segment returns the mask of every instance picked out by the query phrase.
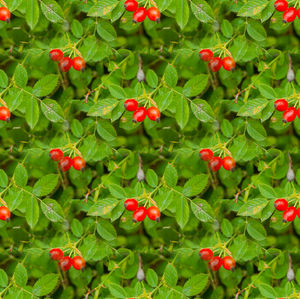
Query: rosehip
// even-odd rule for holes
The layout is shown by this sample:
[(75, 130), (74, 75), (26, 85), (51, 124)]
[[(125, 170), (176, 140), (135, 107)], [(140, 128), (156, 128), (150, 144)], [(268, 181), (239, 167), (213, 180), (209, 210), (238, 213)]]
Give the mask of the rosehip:
[(85, 69), (86, 64), (85, 63), (84, 59), (81, 57), (76, 57), (72, 59), (72, 65), (74, 69), (78, 71), (82, 71), (82, 73)]
[(63, 259), (63, 252), (62, 250), (58, 248), (53, 248), (55, 249), (51, 249), (49, 252), (49, 255), (52, 260), (56, 260), (57, 261), (61, 259), (62, 257)]
[(59, 162), (59, 165), (60, 169), (64, 172), (69, 170), (71, 168), (72, 164), (72, 159), (70, 157), (66, 156), (67, 157), (63, 157)]
[(226, 156), (228, 157), (224, 157), (222, 160), (222, 164), (223, 168), (230, 171), (230, 170), (234, 170), (236, 164), (234, 159), (232, 157)]
[(222, 264), (222, 261), (220, 257), (218, 256), (214, 256), (214, 258), (213, 256), (209, 262), (209, 267), (210, 267), (212, 271), (216, 271), (219, 270)]
[(274, 6), (277, 11), (282, 12), (286, 10), (287, 10), (288, 6), (288, 2), (285, 0), (279, 0), (275, 1), (275, 2)]
[(236, 66), (234, 59), (231, 57), (225, 57), (224, 59), (223, 57), (222, 64), (223, 68), (228, 71), (233, 71), (235, 68), (235, 64)]
[(160, 13), (159, 9), (155, 7), (150, 7), (147, 12), (148, 17), (151, 21), (155, 21), (155, 22), (159, 23), (161, 14)]
[(83, 271), (85, 268), (85, 260), (80, 256), (75, 256), (72, 260), (72, 265), (74, 268), (74, 269)]
[(200, 58), (204, 61), (210, 61), (213, 57), (213, 52), (209, 49), (204, 49), (200, 51), (199, 54)]
[(213, 157), (213, 153), (210, 149), (204, 148), (206, 149), (202, 149), (199, 153), (200, 158), (204, 161), (208, 161), (212, 159)]
[(131, 111), (136, 111), (138, 107), (138, 102), (134, 99), (129, 99), (125, 101), (124, 106), (126, 110)]
[(0, 7), (0, 20), (9, 23), (11, 16), (11, 14), (9, 10), (7, 9), (9, 8), (4, 7)]
[(144, 220), (147, 215), (147, 209), (144, 207), (139, 207), (134, 211), (133, 216), (133, 222), (139, 222)]
[(289, 7), (283, 14), (283, 22), (286, 23), (294, 21), (297, 15), (297, 11), (296, 8), (292, 7)]
[(3, 221), (9, 222), (11, 214), (9, 209), (7, 207), (3, 206), (1, 206), (0, 209), (0, 220), (5, 220)]
[(53, 149), (49, 152), (49, 156), (52, 160), (56, 161), (60, 161), (63, 157), (63, 152), (59, 149)]
[(10, 118), (11, 114), (8, 108), (7, 108), (3, 106), (1, 106), (0, 109), (0, 120), (2, 120), (8, 122), (10, 121)]
[(140, 7), (134, 12), (133, 17), (133, 22), (135, 23), (139, 22), (143, 22), (145, 19), (147, 15), (147, 11), (144, 7)]
[(127, 0), (126, 2), (125, 0), (124, 6), (127, 11), (132, 12), (136, 11), (138, 7), (138, 2), (135, 0)]
[(63, 57), (59, 62), (59, 68), (60, 68), (62, 72), (66, 72), (70, 69), (72, 64), (72, 59), (71, 61), (70, 57)]
[(200, 256), (202, 260), (208, 261), (212, 259), (213, 255), (213, 251), (212, 250), (208, 248), (203, 248), (205, 249), (201, 249), (199, 253)]
[(152, 206), (148, 208), (147, 213), (147, 214), (149, 218), (150, 219), (154, 221), (159, 222), (160, 220), (160, 215), (161, 215), (160, 211), (157, 207), (153, 206)]
[(297, 209), (295, 207), (291, 206), (292, 207), (288, 207), (284, 212), (283, 215), (283, 222), (289, 222), (294, 220), (297, 214)]
[(124, 203), (124, 207), (129, 211), (135, 211), (138, 207), (138, 201), (134, 199), (130, 198), (132, 199), (127, 199)]
[(153, 121), (159, 122), (160, 120), (160, 114), (161, 116), (159, 109), (155, 107), (149, 107), (147, 111), (148, 118)]
[(289, 107), (283, 114), (283, 121), (284, 123), (291, 122), (295, 119), (297, 115), (297, 111), (295, 107)]
[(74, 157), (72, 160), (72, 164), (73, 168), (77, 170), (82, 171), (85, 169), (86, 164), (84, 159), (78, 156)]
[(54, 49), (49, 52), (49, 57), (52, 59), (50, 60), (56, 61), (60, 61), (63, 57), (63, 52), (59, 49)]
[(297, 11), (297, 15), (300, 20), (300, 7)]
[(216, 72), (219, 71), (222, 65), (222, 60), (218, 57), (213, 57), (209, 62), (209, 66), (212, 71), (212, 72)]
[(274, 203), (274, 207), (279, 211), (285, 211), (288, 207), (288, 201), (286, 199), (280, 198), (281, 199), (277, 199)]
[(232, 271), (235, 269), (235, 264), (236, 266), (235, 260), (230, 256), (225, 256), (222, 260), (222, 264), (224, 268), (224, 269)]
[(141, 122), (145, 119), (147, 115), (147, 111), (146, 108), (143, 107), (139, 107), (133, 114), (133, 122)]
[(277, 111), (283, 111), (287, 110), (288, 106), (288, 102), (284, 99), (279, 99), (275, 101), (274, 106)]
[(299, 219), (300, 217), (300, 208), (297, 209), (297, 215)]
[(68, 271), (70, 269), (72, 262), (70, 257), (68, 256), (64, 256), (66, 257), (62, 257), (59, 261), (59, 267), (60, 267), (62, 271)]
[(217, 171), (221, 168), (222, 164), (222, 161), (220, 157), (214, 157), (209, 161), (209, 165), (212, 171), (216, 172)]

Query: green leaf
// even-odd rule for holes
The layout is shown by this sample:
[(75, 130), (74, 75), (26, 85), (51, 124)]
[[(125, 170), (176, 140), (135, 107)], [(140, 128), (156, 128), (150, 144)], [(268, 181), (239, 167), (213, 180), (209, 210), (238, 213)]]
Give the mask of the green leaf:
[(26, 286), (28, 278), (27, 270), (26, 269), (23, 264), (19, 263), (18, 263), (15, 269), (14, 276), (14, 278), (17, 284), (18, 285), (22, 287)]
[(63, 122), (64, 120), (64, 113), (61, 107), (56, 101), (50, 99), (46, 99), (42, 101), (41, 102), (41, 109), (47, 119), (53, 122)]
[(83, 28), (82, 23), (75, 19), (72, 21), (71, 28), (72, 32), (75, 37), (80, 38), (83, 34)]
[(183, 94), (188, 97), (194, 97), (200, 94), (206, 87), (208, 83), (208, 75), (202, 74), (201, 74), (193, 77), (193, 78), (186, 82), (185, 86), (184, 84)]
[(15, 169), (14, 174), (13, 176), (15, 181), (18, 186), (22, 187), (26, 186), (28, 180), (28, 176), (26, 168), (22, 164), (18, 164)]
[(0, 169), (0, 187), (4, 188), (6, 187), (8, 183), (8, 179), (7, 175), (3, 169)]
[(253, 216), (257, 214), (262, 211), (267, 204), (268, 204), (268, 200), (267, 200), (263, 198), (257, 198), (253, 199), (248, 199), (248, 202), (244, 203), (240, 208), (238, 212), (238, 215), (245, 216)]
[(205, 222), (214, 222), (214, 215), (213, 211), (211, 207), (206, 201), (202, 199), (196, 198), (190, 202), (191, 205), (191, 209), (194, 214), (200, 221)]
[(124, 288), (121, 287), (121, 285), (115, 283), (109, 282), (108, 281), (109, 285), (108, 283), (108, 288), (111, 294), (116, 298), (127, 298), (127, 294)]
[(182, 230), (187, 223), (189, 219), (189, 208), (187, 200), (182, 196), (177, 196), (176, 199), (176, 220)]
[(229, 120), (225, 119), (224, 119), (221, 124), (221, 129), (224, 136), (229, 138), (230, 137), (233, 135), (233, 127)]
[(174, 265), (170, 263), (168, 263), (165, 269), (163, 276), (168, 286), (169, 285), (171, 287), (176, 286), (178, 280), (178, 276), (177, 271)]
[(149, 69), (146, 74), (146, 80), (149, 86), (153, 88), (157, 87), (158, 83), (158, 77), (154, 71), (150, 69)]
[(39, 216), (39, 207), (37, 201), (33, 196), (29, 195), (30, 196), (26, 196), (26, 220), (30, 227), (33, 228), (36, 224), (38, 222)]
[(183, 293), (187, 296), (194, 296), (202, 292), (207, 285), (208, 283), (208, 275), (206, 274), (201, 273), (196, 275), (191, 278), (184, 284), (183, 289)]
[(62, 222), (64, 219), (64, 215), (63, 210), (59, 203), (55, 200), (49, 198), (45, 198), (41, 203), (41, 209), (44, 214), (50, 221), (55, 222)]
[(167, 85), (171, 87), (175, 87), (177, 83), (178, 79), (178, 75), (176, 69), (173, 65), (169, 64), (168, 64), (165, 70), (164, 75), (164, 79)]
[(264, 227), (261, 223), (256, 220), (252, 219), (249, 219), (247, 226), (247, 231), (251, 237), (258, 241), (264, 241), (267, 235), (266, 231)]
[(97, 125), (97, 131), (100, 136), (105, 140), (109, 142), (114, 141), (117, 136), (116, 130), (115, 129), (108, 121), (100, 120)]
[(41, 9), (46, 18), (51, 22), (56, 23), (63, 23), (64, 21), (64, 14), (62, 9), (58, 3), (54, 0), (41, 0)]
[(259, 99), (252, 99), (250, 100), (245, 104), (241, 107), (238, 113), (239, 116), (253, 116), (258, 114), (259, 113), (267, 106), (268, 102), (267, 100), (258, 98)]
[(197, 99), (191, 102), (191, 109), (196, 118), (202, 122), (212, 122), (215, 120), (215, 116), (213, 111), (209, 104), (205, 101), (200, 99)]
[(265, 40), (267, 36), (266, 32), (264, 28), (260, 22), (250, 19), (248, 21), (247, 27), (247, 31), (250, 36), (251, 37), (255, 40), (260, 42)]
[(17, 85), (22, 88), (26, 86), (28, 81), (28, 75), (26, 69), (23, 65), (19, 64), (18, 64), (15, 70), (14, 77), (14, 79)]
[(153, 188), (157, 186), (158, 182), (158, 177), (154, 170), (150, 169), (148, 169), (146, 173), (146, 179), (148, 184), (152, 187), (153, 187)]
[(78, 138), (82, 136), (83, 132), (83, 127), (80, 121), (76, 119), (73, 119), (71, 125), (71, 130), (74, 135), (74, 136), (78, 137)]
[(108, 22), (104, 21), (100, 21), (97, 26), (97, 33), (98, 33), (100, 37), (102, 37), (105, 41), (110, 42), (114, 41), (117, 38), (117, 34), (113, 26)]
[(104, 216), (109, 214), (116, 206), (118, 202), (116, 199), (110, 198), (105, 198), (107, 199), (102, 199), (100, 200), (96, 203), (89, 209), (88, 214), (90, 216)]
[(267, 136), (267, 134), (264, 127), (263, 126), (258, 120), (251, 120), (251, 118), (248, 122), (247, 129), (248, 134), (254, 139), (258, 141), (264, 141)]
[(97, 231), (100, 236), (107, 241), (112, 241), (116, 239), (117, 238), (117, 234), (115, 229), (113, 225), (109, 222), (106, 220), (99, 219), (97, 225)]
[(27, 122), (31, 129), (33, 129), (36, 125), (39, 119), (39, 107), (37, 101), (33, 96), (28, 96), (30, 97), (26, 97), (24, 102), (25, 110), (25, 118)]
[(102, 1), (96, 4), (91, 7), (88, 13), (88, 16), (95, 17), (102, 17), (109, 16), (112, 11), (117, 5), (118, 3), (114, 0), (102, 0)]
[(146, 273), (146, 279), (148, 283), (151, 287), (156, 287), (158, 283), (158, 277), (156, 273), (153, 269), (149, 268)]
[(45, 196), (49, 194), (54, 190), (58, 183), (58, 175), (56, 174), (49, 174), (44, 176), (36, 182), (33, 188), (33, 194), (39, 197)]
[(164, 172), (164, 176), (163, 176), (167, 185), (171, 187), (175, 187), (177, 183), (178, 177), (177, 171), (175, 167), (173, 165), (169, 164), (167, 164), (167, 165)]
[(208, 175), (204, 174), (200, 174), (193, 177), (185, 183), (183, 190), (183, 194), (188, 197), (192, 197), (197, 195), (201, 193), (207, 185), (208, 181)]
[(260, 292), (264, 297), (265, 298), (278, 298), (278, 296), (275, 290), (274, 289), (273, 287), (268, 284), (263, 283), (259, 283), (257, 286)]
[(0, 87), (2, 88), (6, 88), (8, 84), (8, 78), (6, 74), (3, 70), (0, 70)]
[(52, 292), (57, 285), (59, 277), (59, 276), (60, 275), (51, 273), (52, 274), (47, 274), (42, 277), (34, 284), (33, 289), (32, 291), (34, 295), (39, 296), (43, 296), (47, 295)]
[(0, 287), (4, 287), (3, 288), (7, 286), (8, 284), (8, 278), (6, 272), (2, 269), (0, 269)]
[(211, 23), (215, 22), (214, 15), (213, 11), (209, 4), (204, 0), (192, 0), (191, 3), (191, 9), (196, 18), (201, 22), (206, 23)]
[(221, 224), (221, 230), (223, 234), (227, 237), (231, 237), (233, 233), (233, 228), (231, 223), (228, 219), (224, 218)]
[(255, 16), (258, 14), (268, 5), (268, 1), (262, 0), (248, 0), (240, 9), (238, 13), (239, 16), (246, 17), (250, 17)]
[(78, 219), (75, 218), (72, 220), (71, 227), (72, 232), (76, 237), (80, 237), (83, 233), (83, 227), (81, 223)]
[(182, 29), (185, 27), (189, 19), (189, 6), (187, 0), (173, 0), (175, 1), (176, 13), (176, 19), (177, 23), (180, 27)]
[(189, 119), (189, 106), (186, 99), (182, 96), (178, 95), (176, 95), (176, 113), (175, 117), (177, 122), (181, 129), (183, 129), (186, 125)]
[(33, 94), (38, 97), (43, 97), (48, 95), (54, 90), (57, 85), (58, 81), (58, 75), (51, 74), (43, 77), (43, 78), (36, 82), (36, 83), (33, 88)]
[(118, 103), (118, 101), (114, 99), (104, 99), (99, 102), (93, 105), (90, 109), (88, 113), (89, 116), (99, 116), (105, 118), (110, 118), (111, 112), (117, 105)]
[(27, 24), (29, 25), (32, 30), (37, 24), (39, 19), (39, 8), (38, 1), (36, 0), (29, 0), (25, 2), (26, 4), (26, 13), (25, 15)]

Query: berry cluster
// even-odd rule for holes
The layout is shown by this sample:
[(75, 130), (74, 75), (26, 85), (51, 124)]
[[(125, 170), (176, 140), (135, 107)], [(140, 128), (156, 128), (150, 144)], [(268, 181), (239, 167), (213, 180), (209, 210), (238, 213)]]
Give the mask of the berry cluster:
[(3, 106), (1, 106), (0, 109), (0, 120), (8, 122), (10, 121), (10, 118), (11, 114), (8, 108)]
[(9, 23), (11, 16), (11, 14), (7, 7), (0, 7), (0, 20)]
[(62, 271), (68, 271), (72, 265), (74, 269), (83, 271), (85, 268), (85, 260), (80, 256), (76, 256), (72, 259), (68, 256), (63, 256), (63, 252), (62, 250), (58, 248), (55, 248), (50, 250), (49, 255), (50, 256), (52, 260), (59, 261), (59, 267), (60, 267)]
[(209, 49), (204, 49), (199, 52), (199, 54), (200, 58), (204, 61), (208, 61), (209, 63), (209, 67), (213, 73), (219, 71), (222, 66), (223, 66), (224, 69), (228, 71), (233, 71), (235, 68), (235, 62), (233, 58), (228, 56), (227, 56), (222, 59), (219, 57), (214, 57), (214, 56), (213, 52)]
[(283, 121), (284, 123), (291, 122), (295, 119), (298, 114), (299, 119), (300, 117), (300, 108), (296, 109), (295, 107), (289, 107), (289, 106), (288, 102), (284, 99), (279, 99), (275, 101), (274, 106), (277, 111), (284, 112), (283, 115)]
[(274, 4), (275, 9), (280, 12), (283, 12), (283, 22), (286, 23), (292, 22), (296, 19), (297, 15), (299, 19), (300, 17), (300, 7), (298, 10), (294, 7), (289, 7), (289, 5), (287, 1), (285, 0), (276, 0)]
[(49, 153), (50, 158), (55, 161), (58, 161), (60, 169), (64, 172), (67, 171), (73, 166), (73, 168), (77, 170), (82, 171), (84, 170), (86, 165), (85, 160), (81, 157), (77, 156), (72, 159), (68, 156), (64, 156), (63, 152), (59, 149), (52, 149)]
[(153, 206), (152, 206), (147, 209), (145, 207), (141, 206), (139, 208), (138, 203), (138, 201), (134, 199), (127, 199), (124, 203), (124, 207), (129, 211), (134, 211), (133, 216), (133, 222), (139, 222), (143, 221), (146, 217), (148, 214), (149, 219), (158, 222), (160, 221), (160, 215), (161, 215), (160, 211), (157, 207)]
[(200, 158), (204, 161), (208, 161), (210, 169), (215, 172), (219, 170), (221, 167), (222, 165), (225, 170), (234, 170), (234, 169), (236, 165), (235, 161), (232, 157), (228, 156), (227, 156), (222, 159), (220, 157), (216, 156), (214, 158), (213, 153), (210, 149), (204, 148), (206, 149), (202, 149), (199, 153)]
[(134, 23), (143, 22), (147, 16), (152, 21), (154, 21), (158, 23), (160, 20), (161, 15), (159, 9), (156, 7), (152, 7), (148, 8), (148, 10), (144, 7), (139, 7), (139, 5), (137, 1), (135, 0), (126, 0), (124, 4), (125, 9), (130, 12), (133, 12), (133, 21)]
[(275, 201), (274, 206), (278, 211), (283, 211), (283, 222), (290, 222), (292, 221), (296, 218), (297, 214), (300, 219), (300, 208), (298, 208), (298, 209), (293, 206), (288, 207), (288, 202), (286, 199), (280, 198)]
[(221, 265), (222, 267), (223, 265), (224, 269), (232, 271), (235, 269), (235, 264), (236, 266), (235, 260), (230, 256), (226, 256), (223, 258), (222, 259), (218, 256), (214, 256), (212, 250), (208, 248), (205, 248), (200, 250), (199, 254), (202, 260), (209, 261), (209, 266), (212, 271), (216, 271), (220, 269)]
[(153, 121), (159, 122), (160, 120), (160, 112), (158, 108), (154, 107), (150, 107), (147, 109), (144, 107), (138, 107), (138, 103), (136, 100), (132, 99), (129, 99), (125, 101), (124, 106), (126, 110), (130, 111), (134, 111), (133, 116), (133, 122), (143, 122), (147, 115), (149, 119)]
[(49, 52), (49, 57), (54, 61), (58, 61), (59, 63), (59, 68), (60, 68), (62, 72), (66, 72), (70, 70), (70, 69), (72, 65), (74, 69), (78, 71), (84, 71), (85, 67), (85, 62), (83, 58), (78, 56), (73, 58), (71, 61), (71, 58), (67, 56), (65, 57), (63, 56), (63, 52), (59, 49), (54, 49)]
[(11, 216), (11, 212), (10, 211), (6, 206), (0, 206), (0, 220), (2, 220), (8, 222), (9, 222)]

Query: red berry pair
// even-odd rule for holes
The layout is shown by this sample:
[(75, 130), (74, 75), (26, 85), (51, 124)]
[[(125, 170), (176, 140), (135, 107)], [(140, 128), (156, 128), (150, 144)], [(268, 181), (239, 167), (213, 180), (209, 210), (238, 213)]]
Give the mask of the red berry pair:
[(209, 166), (212, 171), (218, 171), (221, 167), (222, 165), (225, 170), (234, 170), (234, 169), (236, 165), (235, 161), (232, 157), (228, 156), (227, 156), (222, 159), (221, 158), (217, 156), (215, 157), (213, 156), (213, 152), (209, 149), (205, 148), (207, 149), (202, 149), (199, 153), (200, 158), (204, 161), (208, 161), (209, 162)]
[(223, 66), (224, 69), (228, 71), (233, 71), (235, 68), (235, 62), (233, 58), (228, 56), (222, 59), (219, 57), (212, 57), (214, 56), (213, 52), (209, 49), (204, 49), (199, 52), (199, 54), (200, 58), (204, 61), (208, 61), (209, 62), (209, 66), (212, 71), (215, 72), (219, 71), (222, 66)]
[(4, 7), (0, 7), (0, 20), (9, 23), (11, 16), (11, 14), (9, 10), (7, 9), (9, 8)]
[(296, 108), (292, 106), (290, 108), (288, 102), (284, 99), (279, 99), (275, 101), (274, 106), (277, 111), (284, 112), (283, 115), (283, 121), (284, 123), (291, 122), (298, 116), (299, 119), (300, 117), (300, 108), (296, 109)]
[(283, 222), (290, 222), (292, 221), (296, 218), (297, 214), (300, 219), (300, 208), (297, 209), (293, 206), (288, 207), (288, 202), (286, 199), (280, 198), (275, 201), (274, 206), (278, 211), (283, 211)]
[(161, 215), (160, 211), (157, 207), (153, 206), (152, 206), (147, 209), (144, 207), (143, 206), (139, 207), (138, 205), (138, 201), (134, 199), (127, 199), (124, 203), (125, 208), (129, 211), (134, 211), (133, 216), (133, 222), (139, 222), (143, 221), (146, 217), (148, 214), (149, 219), (158, 222), (160, 221), (160, 215)]
[(1, 106), (0, 109), (0, 120), (8, 122), (10, 121), (11, 114), (8, 108), (7, 107)]
[(0, 206), (0, 220), (2, 220), (8, 222), (9, 222), (11, 215), (11, 214), (10, 210), (6, 207), (4, 206)]
[(275, 9), (280, 12), (283, 12), (283, 22), (286, 23), (292, 22), (296, 19), (297, 15), (300, 20), (300, 7), (298, 10), (294, 7), (290, 7), (287, 5), (289, 5), (287, 1), (285, 0), (276, 0), (274, 4)]
[(67, 57), (63, 57), (63, 52), (59, 49), (52, 49), (49, 54), (50, 58), (54, 61), (58, 61), (59, 63), (59, 68), (60, 68), (62, 72), (66, 72), (70, 70), (70, 69), (72, 65), (74, 69), (78, 71), (84, 71), (85, 67), (85, 62), (83, 58), (81, 57), (76, 57), (71, 60), (71, 58), (66, 56)]
[(232, 271), (235, 269), (235, 264), (236, 266), (235, 260), (230, 256), (226, 256), (222, 259), (218, 256), (213, 256), (213, 252), (212, 250), (208, 248), (205, 248), (200, 250), (199, 254), (202, 260), (209, 261), (209, 267), (210, 267), (212, 271), (216, 271), (220, 269), (221, 265), (222, 267), (223, 265), (224, 269)]
[(85, 260), (80, 256), (76, 256), (72, 259), (68, 256), (63, 256), (63, 252), (62, 250), (58, 248), (55, 248), (50, 250), (49, 255), (50, 256), (52, 260), (59, 261), (59, 267), (60, 267), (62, 271), (67, 271), (71, 268), (71, 264), (72, 265), (74, 269), (83, 271), (85, 268)]
[(60, 149), (52, 149), (49, 153), (50, 158), (55, 161), (59, 161), (59, 166), (60, 168), (63, 172), (68, 171), (73, 165), (73, 168), (77, 170), (82, 171), (85, 169), (86, 164), (84, 159), (78, 156), (77, 156), (72, 159), (70, 157), (66, 156), (64, 158), (63, 153)]
[(147, 109), (144, 107), (138, 107), (138, 103), (136, 100), (132, 99), (129, 99), (125, 101), (124, 106), (126, 110), (130, 111), (134, 111), (133, 116), (133, 122), (143, 122), (147, 115), (149, 119), (153, 121), (159, 122), (160, 120), (160, 114), (161, 116), (159, 109), (155, 107), (150, 107)]
[(125, 9), (130, 12), (134, 12), (133, 15), (133, 21), (134, 23), (143, 22), (147, 16), (152, 21), (154, 21), (158, 23), (160, 20), (161, 15), (159, 9), (156, 7), (152, 7), (148, 8), (148, 10), (144, 7), (139, 7), (138, 2), (135, 0), (126, 0), (124, 4)]

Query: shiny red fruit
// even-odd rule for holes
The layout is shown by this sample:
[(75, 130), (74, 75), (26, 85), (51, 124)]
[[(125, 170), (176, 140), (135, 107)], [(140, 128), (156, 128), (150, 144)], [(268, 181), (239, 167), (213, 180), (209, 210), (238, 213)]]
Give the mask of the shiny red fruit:
[(199, 253), (200, 256), (202, 260), (208, 261), (212, 259), (213, 255), (213, 251), (212, 250), (208, 248), (203, 248), (205, 249), (201, 249)]
[(200, 158), (204, 161), (208, 161), (212, 159), (213, 157), (213, 153), (210, 149), (204, 148), (206, 149), (202, 149), (199, 153)]
[(210, 169), (215, 172), (219, 170), (220, 169), (222, 165), (222, 161), (220, 157), (213, 157), (209, 162)]
[(129, 211), (135, 211), (138, 207), (138, 201), (132, 198), (131, 199), (127, 199), (124, 203), (124, 207)]
[(70, 257), (68, 256), (64, 256), (66, 257), (62, 257), (59, 261), (59, 267), (60, 267), (62, 271), (68, 271), (70, 268), (72, 264), (72, 261)]
[(124, 104), (125, 109), (129, 111), (136, 111), (138, 107), (138, 102), (134, 99), (127, 99)]
[(60, 68), (62, 72), (66, 72), (71, 68), (72, 64), (72, 59), (71, 61), (70, 57), (63, 57), (59, 62), (59, 68)]
[(283, 122), (285, 123), (293, 121), (296, 117), (297, 115), (297, 111), (295, 107), (289, 107), (283, 114)]
[(9, 8), (4, 7), (0, 7), (0, 20), (9, 23), (11, 16), (11, 14), (9, 10), (7, 9)]
[(161, 14), (158, 8), (154, 7), (150, 7), (147, 11), (148, 18), (152, 21), (154, 21), (158, 23), (159, 23), (161, 15)]
[(133, 216), (133, 222), (139, 222), (144, 220), (147, 215), (147, 209), (144, 207), (139, 207), (134, 211)]
[(297, 11), (296, 8), (292, 7), (289, 7), (283, 14), (283, 22), (286, 23), (294, 21), (297, 15)]
[(300, 108), (297, 109), (297, 115), (299, 119), (300, 117)]
[(134, 12), (133, 17), (133, 22), (135, 23), (139, 22), (143, 22), (145, 19), (147, 15), (147, 11), (144, 7), (140, 7)]
[(143, 107), (139, 107), (133, 114), (133, 122), (141, 122), (145, 119), (147, 115), (147, 111), (146, 108)]
[(59, 49), (54, 49), (49, 52), (49, 57), (52, 59), (50, 60), (56, 61), (60, 61), (63, 57), (63, 52)]
[(236, 266), (235, 260), (230, 256), (225, 256), (222, 260), (222, 264), (224, 268), (224, 269), (232, 271), (235, 269), (235, 264)]
[(297, 15), (300, 20), (300, 7), (297, 11)]
[(288, 109), (288, 102), (284, 99), (279, 99), (274, 102), (274, 106), (277, 111), (284, 111)]
[(280, 198), (281, 199), (277, 199), (274, 203), (274, 207), (279, 211), (285, 211), (288, 207), (288, 201), (286, 199)]
[(204, 61), (210, 61), (213, 57), (213, 52), (209, 49), (204, 49), (200, 51), (199, 54), (200, 58)]
[(297, 214), (297, 209), (295, 207), (291, 206), (292, 207), (288, 207), (284, 212), (283, 215), (283, 222), (289, 222), (294, 220)]
[(226, 156), (228, 157), (224, 157), (222, 160), (222, 165), (224, 169), (230, 171), (230, 170), (234, 170), (234, 169), (236, 165), (235, 161), (232, 157)]
[(73, 57), (72, 64), (73, 68), (78, 71), (82, 71), (82, 73), (85, 69), (86, 64), (85, 63), (84, 59), (80, 57), (75, 57), (74, 59)]
[(55, 249), (51, 249), (49, 252), (49, 255), (52, 260), (56, 260), (57, 261), (61, 259), (62, 257), (63, 259), (63, 252), (62, 250), (58, 248), (53, 248)]
[(236, 65), (234, 59), (231, 57), (225, 57), (224, 59), (223, 57), (222, 64), (223, 68), (228, 71), (232, 71), (234, 70)]
[(72, 159), (72, 164), (73, 168), (77, 170), (82, 171), (84, 170), (86, 165), (85, 160), (81, 157), (77, 156)]
[(63, 152), (59, 149), (53, 149), (49, 152), (49, 156), (52, 160), (56, 161), (60, 161), (63, 157)]
[(274, 5), (275, 9), (280, 12), (286, 11), (288, 8), (288, 2), (285, 0), (277, 0)]
[(127, 0), (126, 2), (125, 0), (124, 6), (127, 11), (132, 12), (136, 11), (138, 8), (138, 2), (135, 0)]
[(63, 157), (59, 162), (59, 165), (60, 169), (64, 172), (69, 170), (71, 168), (72, 164), (72, 159), (70, 157), (66, 156), (67, 157)]
[(216, 72), (219, 71), (222, 65), (222, 59), (221, 61), (220, 57), (213, 57), (209, 62), (209, 66), (212, 71), (212, 72)]
[(147, 214), (149, 218), (150, 219), (154, 221), (159, 222), (160, 220), (160, 215), (161, 215), (160, 211), (157, 207), (153, 206), (152, 206), (148, 208), (147, 213)]
[(154, 107), (149, 107), (147, 111), (148, 118), (153, 121), (159, 122), (160, 120), (161, 113), (160, 112), (158, 108)]
[(220, 257), (218, 256), (214, 256), (214, 258), (213, 256), (209, 262), (209, 267), (210, 267), (212, 271), (216, 271), (219, 270), (222, 264), (222, 261)]
[(83, 271), (85, 268), (85, 260), (80, 256), (75, 256), (72, 260), (72, 265), (74, 268), (74, 269)]
[(9, 122), (10, 120), (11, 113), (10, 113), (9, 109), (3, 106), (1, 106), (0, 109), (0, 120), (4, 121)]
[(3, 206), (1, 206), (0, 209), (0, 220), (7, 221), (7, 223), (10, 219), (11, 215), (10, 211), (7, 207)]
[(300, 217), (300, 208), (297, 209), (297, 215), (299, 219)]

